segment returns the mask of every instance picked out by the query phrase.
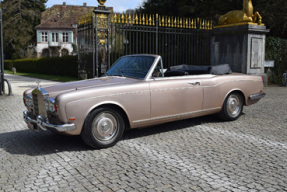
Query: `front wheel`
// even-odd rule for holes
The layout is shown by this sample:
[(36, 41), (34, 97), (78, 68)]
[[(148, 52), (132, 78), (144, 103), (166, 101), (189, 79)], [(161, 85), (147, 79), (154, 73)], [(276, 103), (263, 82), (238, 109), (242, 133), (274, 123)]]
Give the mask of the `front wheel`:
[(81, 134), (81, 136), (85, 143), (90, 146), (94, 148), (105, 148), (110, 147), (114, 145), (121, 139), (124, 129), (124, 122), (120, 112), (119, 111), (112, 108), (99, 108), (91, 112), (91, 113), (87, 118)]
[(234, 93), (232, 93), (228, 95), (224, 102), (221, 112), (219, 113), (219, 117), (223, 119), (224, 120), (228, 121), (232, 121), (238, 119), (241, 114), (242, 114), (243, 108), (243, 98), (240, 94)]

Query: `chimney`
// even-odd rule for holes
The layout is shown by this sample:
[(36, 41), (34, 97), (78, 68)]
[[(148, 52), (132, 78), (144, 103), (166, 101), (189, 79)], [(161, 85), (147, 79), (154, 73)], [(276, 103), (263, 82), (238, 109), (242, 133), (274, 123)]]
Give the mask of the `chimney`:
[(83, 7), (87, 7), (87, 3), (83, 3)]
[(63, 7), (66, 7), (66, 2), (63, 2)]

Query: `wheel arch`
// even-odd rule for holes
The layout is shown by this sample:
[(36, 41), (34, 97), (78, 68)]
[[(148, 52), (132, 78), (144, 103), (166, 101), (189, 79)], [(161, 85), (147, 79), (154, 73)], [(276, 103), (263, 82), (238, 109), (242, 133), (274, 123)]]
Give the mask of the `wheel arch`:
[(233, 93), (236, 93), (242, 96), (243, 100), (243, 105), (246, 105), (246, 98), (242, 90), (238, 89), (233, 89), (235, 90), (232, 90), (226, 94), (222, 103), (222, 107), (224, 103), (224, 102), (229, 95)]
[(112, 103), (103, 103), (105, 104), (101, 104), (97, 106), (96, 106), (90, 110), (88, 114), (85, 119), (83, 126), (84, 127), (86, 123), (86, 121), (89, 115), (94, 111), (99, 108), (106, 108), (113, 109), (117, 111), (121, 114), (125, 124), (125, 130), (130, 129), (130, 124), (128, 116), (125, 110), (120, 106), (116, 104)]

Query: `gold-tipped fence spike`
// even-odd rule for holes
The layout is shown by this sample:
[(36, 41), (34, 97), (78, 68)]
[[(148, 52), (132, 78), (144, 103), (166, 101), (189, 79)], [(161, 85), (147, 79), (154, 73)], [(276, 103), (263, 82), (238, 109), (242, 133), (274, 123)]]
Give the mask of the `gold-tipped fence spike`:
[(191, 28), (194, 29), (195, 20), (193, 18), (192, 21)]
[(167, 17), (166, 23), (167, 21), (167, 27), (170, 27), (170, 17)]
[(139, 25), (142, 25), (142, 21), (141, 14), (139, 14)]
[(213, 26), (212, 25), (212, 21), (210, 21), (210, 30), (212, 30)]
[(155, 19), (155, 15), (153, 15), (153, 20), (152, 18), (153, 22), (152, 25), (155, 26), (155, 22), (156, 24)]
[(184, 25), (184, 28), (187, 28), (188, 24), (187, 26), (187, 18), (184, 18), (184, 23), (183, 21)]
[(122, 12), (121, 18), (121, 22), (119, 23), (124, 23), (124, 18), (125, 20), (124, 14)]
[(162, 27), (165, 27), (165, 22), (164, 18), (166, 17), (162, 16), (161, 19), (162, 19), (161, 24)]
[(114, 17), (114, 23), (117, 23), (117, 14), (115, 12)]
[(135, 24), (137, 24), (138, 26), (139, 22), (139, 17), (137, 13), (135, 16)]
[(145, 18), (144, 13), (142, 19), (142, 24), (145, 25)]
[(149, 25), (152, 25), (152, 18), (150, 14), (149, 21)]
[[(172, 22), (172, 26), (171, 27), (176, 27), (176, 17), (174, 18), (174, 20), (172, 18), (173, 22)], [(173, 18), (173, 17), (172, 17)]]
[(130, 13), (129, 16), (129, 23), (132, 24), (132, 17)]

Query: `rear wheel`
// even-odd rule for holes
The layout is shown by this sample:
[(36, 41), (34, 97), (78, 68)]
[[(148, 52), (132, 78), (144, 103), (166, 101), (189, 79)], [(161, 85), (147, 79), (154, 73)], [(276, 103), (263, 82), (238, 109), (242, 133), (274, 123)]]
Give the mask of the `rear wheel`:
[(232, 121), (238, 119), (241, 114), (242, 114), (243, 108), (243, 98), (240, 94), (236, 93), (232, 93), (228, 95), (224, 102), (221, 112), (219, 113), (219, 117), (227, 121)]
[(120, 112), (119, 111), (112, 108), (99, 108), (91, 112), (91, 113), (87, 118), (81, 134), (81, 136), (85, 143), (90, 146), (94, 148), (105, 148), (110, 147), (114, 145), (121, 139), (124, 129), (124, 122)]

